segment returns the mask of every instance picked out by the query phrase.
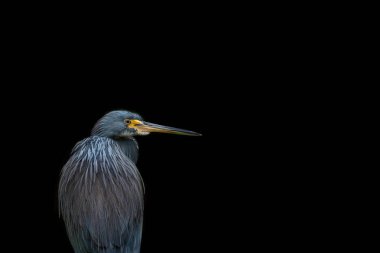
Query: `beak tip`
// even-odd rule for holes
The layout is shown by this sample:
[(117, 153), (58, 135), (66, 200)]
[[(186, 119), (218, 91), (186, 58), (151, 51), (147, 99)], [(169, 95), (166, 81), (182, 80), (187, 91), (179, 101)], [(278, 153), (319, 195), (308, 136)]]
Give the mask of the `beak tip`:
[(202, 134), (200, 133), (195, 132), (191, 131), (187, 131), (190, 133), (187, 135), (194, 136), (202, 136)]

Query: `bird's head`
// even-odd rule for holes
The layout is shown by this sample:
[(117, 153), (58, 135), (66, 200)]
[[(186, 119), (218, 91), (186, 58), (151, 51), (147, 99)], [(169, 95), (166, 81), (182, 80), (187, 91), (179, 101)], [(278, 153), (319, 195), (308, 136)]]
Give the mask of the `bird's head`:
[(196, 136), (200, 136), (201, 134), (187, 130), (164, 126), (151, 123), (144, 121), (141, 116), (135, 113), (130, 112), (126, 111), (112, 111), (103, 116), (101, 119), (99, 119), (92, 130), (92, 135), (104, 137), (115, 138), (127, 138), (132, 137), (138, 135), (146, 135), (152, 132), (166, 133), (183, 135)]

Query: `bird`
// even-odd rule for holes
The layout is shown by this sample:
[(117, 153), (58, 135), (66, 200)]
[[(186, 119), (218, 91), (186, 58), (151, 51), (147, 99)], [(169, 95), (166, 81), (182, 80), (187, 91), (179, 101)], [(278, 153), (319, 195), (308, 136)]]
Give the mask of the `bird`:
[(68, 238), (75, 253), (139, 253), (141, 246), (144, 204), (144, 184), (141, 176), (136, 166), (139, 147), (135, 137), (147, 135), (153, 132), (195, 136), (202, 135), (192, 131), (145, 122), (139, 114), (124, 110), (118, 110), (107, 113), (97, 121), (91, 131), (90, 136), (76, 143), (72, 150), (70, 157), (61, 170), (58, 188), (58, 198), (59, 212), (64, 222)]

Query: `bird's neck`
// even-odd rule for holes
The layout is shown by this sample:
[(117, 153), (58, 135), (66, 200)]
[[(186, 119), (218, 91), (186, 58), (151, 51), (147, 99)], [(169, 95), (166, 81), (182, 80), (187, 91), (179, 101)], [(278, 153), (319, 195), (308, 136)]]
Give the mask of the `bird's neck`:
[(136, 163), (138, 159), (138, 144), (136, 140), (132, 137), (124, 139), (120, 139), (114, 140), (118, 143), (122, 150), (125, 155), (130, 158), (132, 162)]

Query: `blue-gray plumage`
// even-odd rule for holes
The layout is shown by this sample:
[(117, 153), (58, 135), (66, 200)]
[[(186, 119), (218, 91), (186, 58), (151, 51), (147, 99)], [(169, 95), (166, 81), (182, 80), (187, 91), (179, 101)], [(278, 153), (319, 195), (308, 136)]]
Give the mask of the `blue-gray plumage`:
[(157, 132), (187, 135), (201, 135), (194, 132), (175, 128), (162, 126), (146, 122), (137, 114), (126, 111), (112, 111), (104, 116), (95, 124), (90, 137), (81, 141), (76, 144), (68, 161), (63, 167), (59, 184), (59, 202), (60, 212), (65, 222), (67, 234), (74, 249), (75, 253), (139, 253), (141, 240), (143, 219), (143, 195), (144, 191), (143, 182), (136, 165), (138, 157), (138, 144), (133, 136), (139, 135), (146, 135), (152, 132)]

